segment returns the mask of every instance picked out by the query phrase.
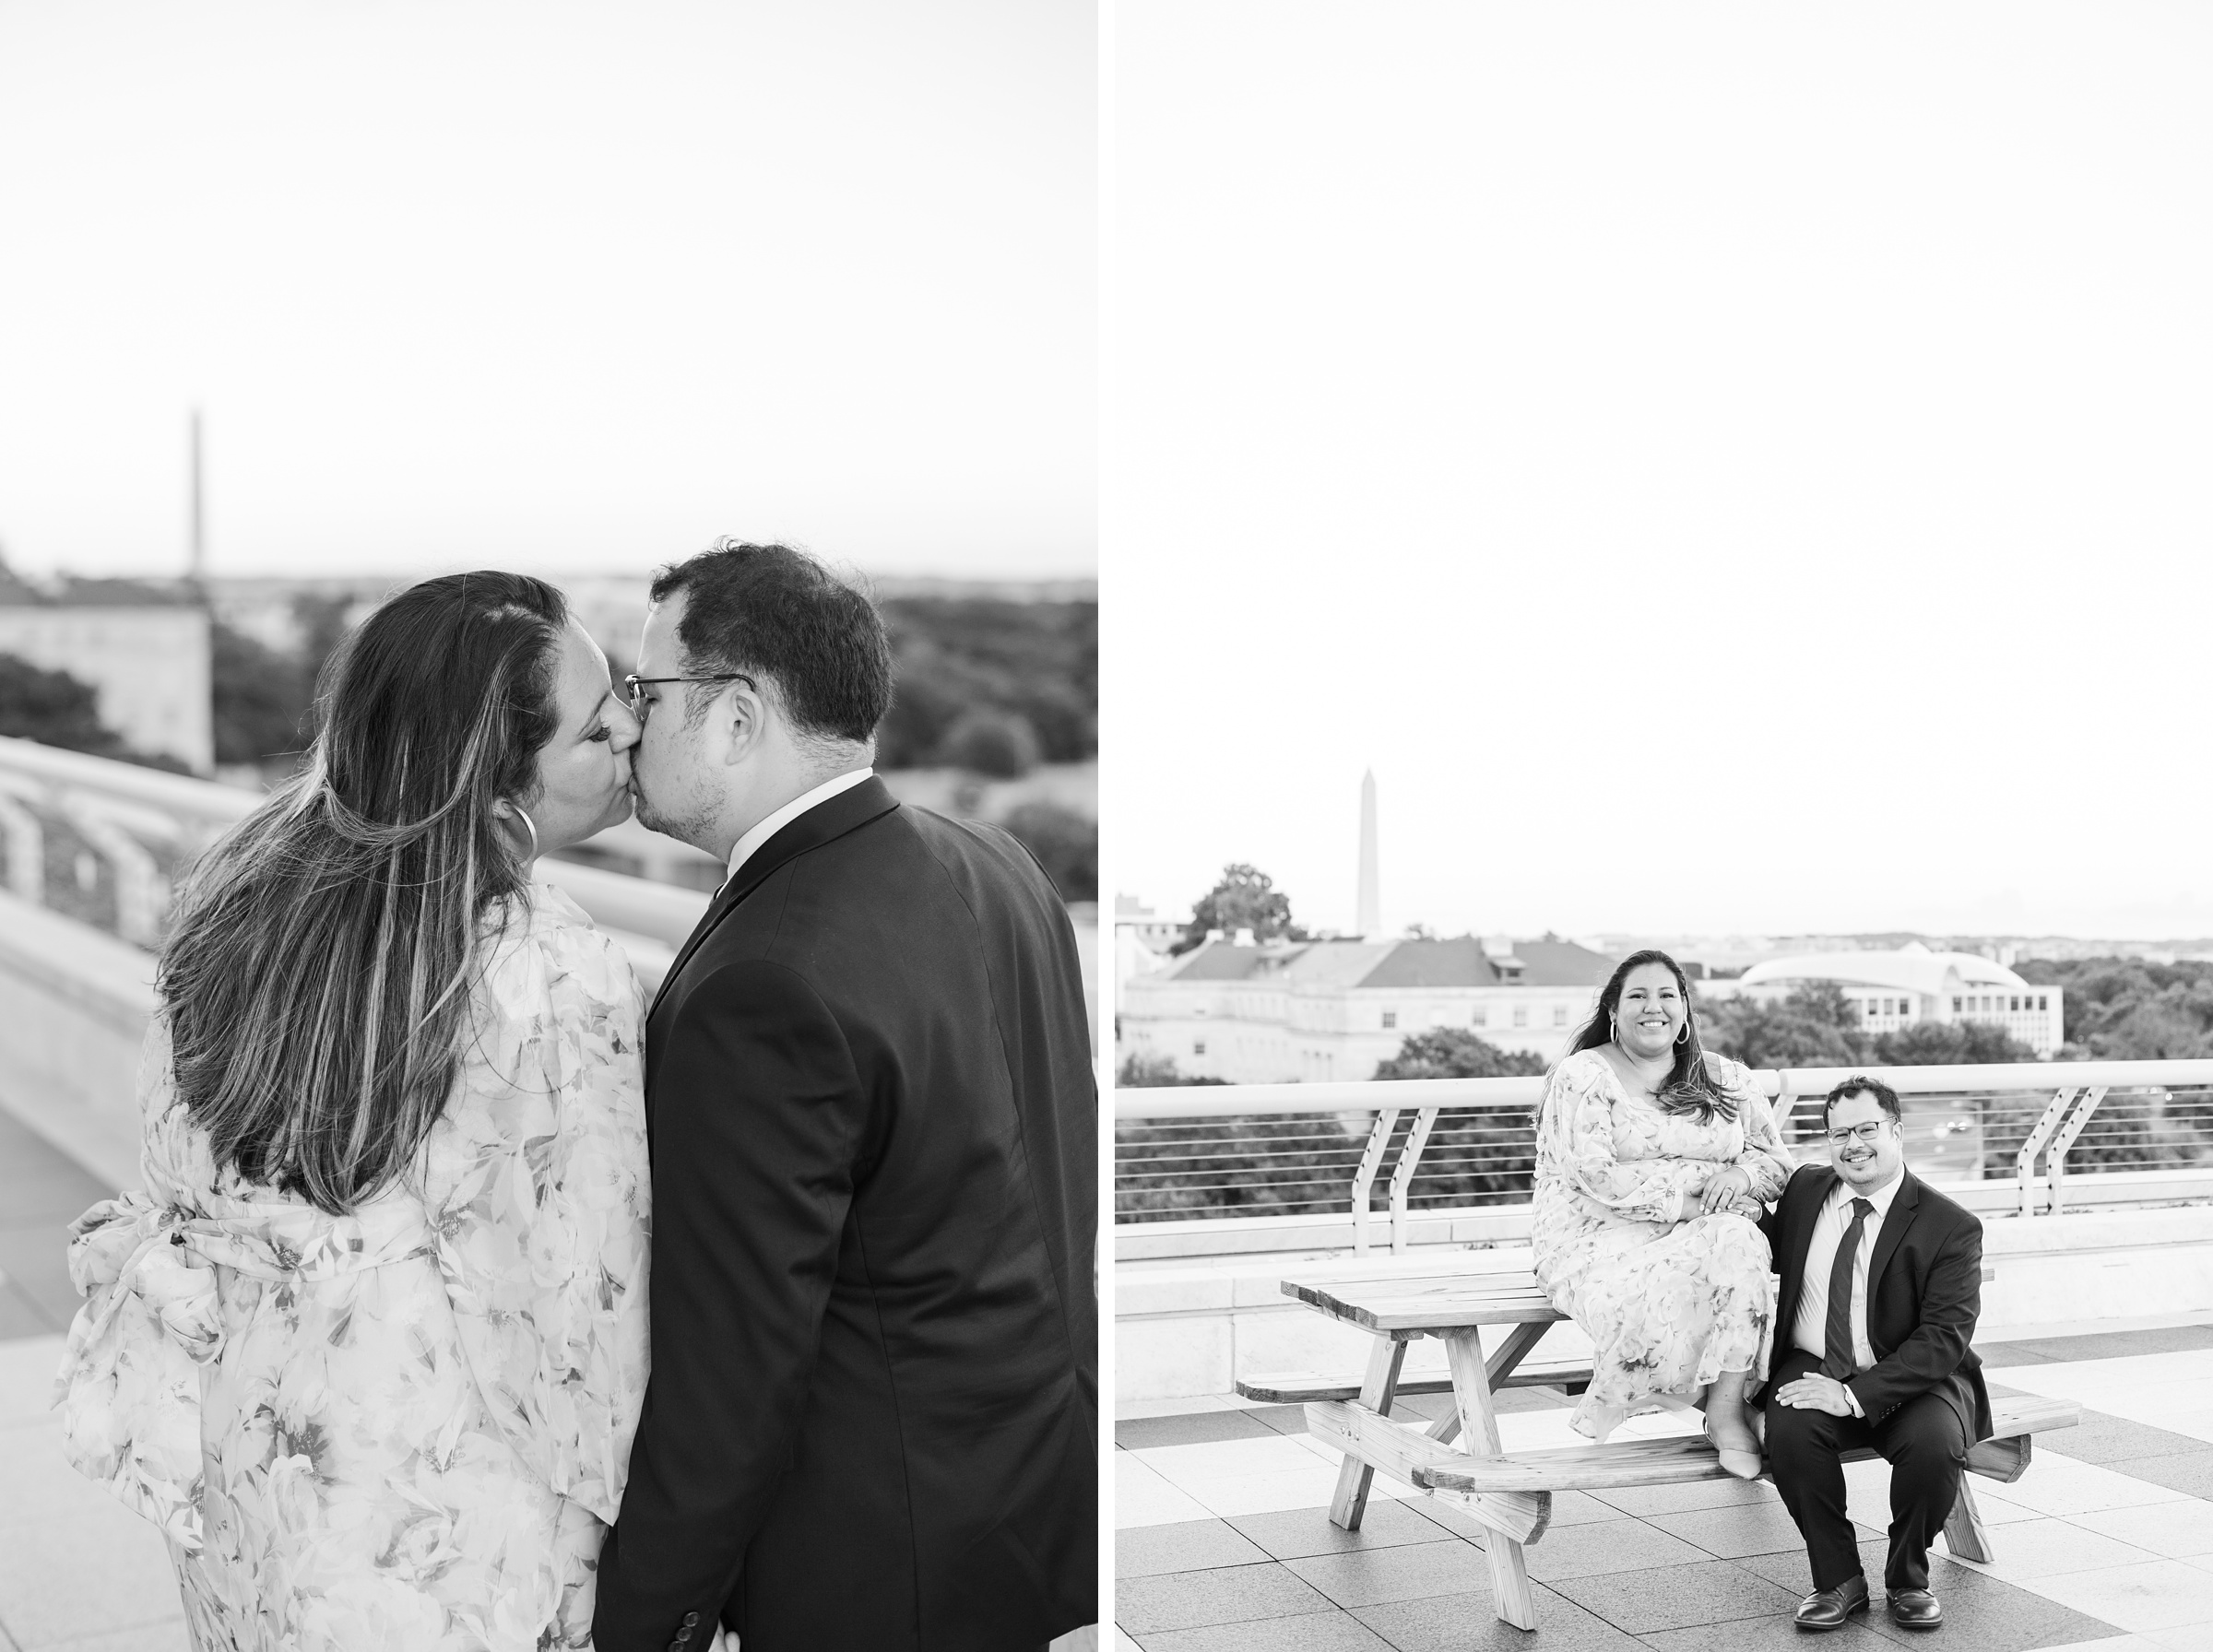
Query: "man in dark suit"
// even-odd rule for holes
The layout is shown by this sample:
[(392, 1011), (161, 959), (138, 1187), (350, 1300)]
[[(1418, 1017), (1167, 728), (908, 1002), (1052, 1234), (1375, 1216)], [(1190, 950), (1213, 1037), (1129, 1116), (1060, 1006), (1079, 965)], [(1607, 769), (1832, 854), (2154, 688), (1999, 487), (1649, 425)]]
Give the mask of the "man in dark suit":
[(1830, 1164), (1802, 1166), (1763, 1223), (1781, 1278), (1771, 1378), (1765, 1407), (1766, 1442), (1774, 1481), (1808, 1548), (1815, 1588), (1795, 1614), (1800, 1629), (1832, 1630), (1868, 1607), (1869, 1595), (1847, 1505), (1840, 1452), (1869, 1446), (1891, 1464), (1891, 1521), (1886, 1582), (1892, 1622), (1914, 1631), (1940, 1627), (1943, 1608), (1928, 1587), (1927, 1551), (1952, 1510), (1969, 1447), (1993, 1432), (1988, 1396), (1971, 1338), (1979, 1309), (1982, 1251), (1980, 1221), (1904, 1167), (1901, 1104), (1887, 1084), (1857, 1076), (1839, 1084), (1825, 1099)]
[(647, 1021), (647, 1112), (653, 1160), (652, 1370), (619, 1517), (601, 1557), (594, 1632), (598, 1652), (704, 1652), (719, 1619), (752, 1652), (1024, 1652), (1096, 1618), (1095, 1091), (1074, 938), (1060, 899), (1033, 857), (1005, 832), (899, 805), (871, 771), (873, 731), (890, 702), (890, 651), (872, 605), (798, 551), (725, 542), (657, 577), (633, 689), (643, 728), (633, 772), (644, 823), (726, 858), (731, 873), (670, 969)]

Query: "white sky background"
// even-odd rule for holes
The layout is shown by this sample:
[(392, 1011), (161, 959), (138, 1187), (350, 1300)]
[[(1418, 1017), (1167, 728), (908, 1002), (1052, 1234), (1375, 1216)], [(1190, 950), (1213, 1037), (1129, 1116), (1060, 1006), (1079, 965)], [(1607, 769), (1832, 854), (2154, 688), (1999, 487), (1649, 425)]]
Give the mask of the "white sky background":
[(1271, 871), (1305, 923), (1352, 926), (1360, 772), (1379, 775), (1385, 923), (1495, 933), (1931, 929), (2155, 937), (2213, 934), (2213, 10), (2183, 5), (1548, 6), (1121, 0), (1112, 68), (1105, 699), (1111, 880), (1178, 913), (1234, 858)]
[(807, 5), (317, 0), (302, 3), (0, 0), (0, 547), (20, 570), (182, 572), (186, 549), (186, 409), (206, 407), (212, 572), (410, 571), (478, 565), (619, 572), (691, 551), (719, 533), (789, 537), (875, 572), (1010, 576), (1089, 574), (1095, 559), (1095, 13), (1079, 0), (807, 0)]

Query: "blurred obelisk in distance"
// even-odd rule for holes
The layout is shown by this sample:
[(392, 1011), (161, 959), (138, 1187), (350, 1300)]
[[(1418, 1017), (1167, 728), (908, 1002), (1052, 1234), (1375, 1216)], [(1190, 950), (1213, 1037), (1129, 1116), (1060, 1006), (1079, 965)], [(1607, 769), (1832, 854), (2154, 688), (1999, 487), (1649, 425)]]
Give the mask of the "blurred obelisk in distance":
[(1381, 934), (1376, 783), (1372, 769), (1365, 772), (1361, 793), (1361, 813), (1356, 928), (1360, 936), (1373, 939)]
[(195, 407), (191, 409), (189, 430), (189, 577), (195, 584), (204, 577), (206, 554), (202, 433), (200, 410)]

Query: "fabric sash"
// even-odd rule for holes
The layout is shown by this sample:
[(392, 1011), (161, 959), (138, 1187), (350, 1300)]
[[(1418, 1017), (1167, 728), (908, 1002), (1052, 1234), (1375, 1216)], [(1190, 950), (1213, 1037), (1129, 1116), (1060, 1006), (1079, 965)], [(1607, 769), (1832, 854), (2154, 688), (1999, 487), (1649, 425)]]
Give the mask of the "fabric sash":
[(156, 1521), (185, 1552), (197, 1552), (202, 1539), (197, 1500), (201, 1471), (199, 1367), (219, 1357), (224, 1341), (218, 1267), (274, 1282), (313, 1282), (435, 1254), (436, 1239), (420, 1199), (396, 1190), (343, 1217), (289, 1201), (227, 1217), (199, 1216), (133, 1191), (93, 1206), (72, 1224), (69, 1260), (72, 1281), (87, 1299), (72, 1324), (55, 1388), (65, 1456), (79, 1471), (110, 1484), (123, 1501)]

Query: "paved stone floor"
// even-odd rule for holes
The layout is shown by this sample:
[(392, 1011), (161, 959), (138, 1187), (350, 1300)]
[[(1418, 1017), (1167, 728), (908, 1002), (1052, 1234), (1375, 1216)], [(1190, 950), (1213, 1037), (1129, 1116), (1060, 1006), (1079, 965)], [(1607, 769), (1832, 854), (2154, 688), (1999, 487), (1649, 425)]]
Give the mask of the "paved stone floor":
[[(0, 1108), (0, 1652), (191, 1652), (166, 1551), (151, 1525), (66, 1466), (51, 1410), (53, 1376), (78, 1299), (67, 1278), (65, 1228), (77, 1215), (112, 1191)], [(1056, 1640), (1050, 1652), (1097, 1652), (1098, 1631), (1089, 1627)], [(737, 1642), (720, 1635), (704, 1652), (736, 1652)]]
[(112, 1191), (0, 1109), (0, 1652), (188, 1652), (181, 1607), (163, 1546), (151, 1525), (67, 1468), (49, 1408), (64, 1336), (77, 1300), (65, 1271), (64, 1228), (82, 1210)]
[[(1468, 1652), (1498, 1647), (1679, 1652), (1820, 1646), (1831, 1652), (1915, 1643), (1956, 1652), (2023, 1652), (2063, 1646), (2095, 1652), (2213, 1652), (2213, 1323), (1984, 1343), (1994, 1390), (2072, 1397), (2086, 1406), (2083, 1427), (2039, 1437), (2029, 1473), (2011, 1485), (1970, 1480), (1999, 1559), (1982, 1567), (1934, 1554), (1932, 1582), (1949, 1621), (1933, 1635), (1895, 1630), (1880, 1609), (1817, 1644), (1794, 1630), (1789, 1616), (1811, 1584), (1800, 1540), (1771, 1485), (1721, 1482), (1556, 1496), (1553, 1529), (1526, 1552), (1541, 1627), (1523, 1633), (1496, 1621), (1479, 1528), (1442, 1506), (1400, 1495), (1381, 1477), (1360, 1533), (1341, 1532), (1326, 1517), (1336, 1458), (1305, 1437), (1298, 1408), (1249, 1406), (1232, 1398), (1126, 1406), (1117, 1425), (1118, 1649), (1148, 1652)], [(1509, 1448), (1570, 1445), (1566, 1402), (1541, 1389), (1503, 1396), (1502, 1434)], [(1874, 1461), (1849, 1469), (1852, 1516), (1861, 1526), (1870, 1577), (1880, 1579), (1887, 1522), (1887, 1465)], [(1680, 1433), (1677, 1420), (1636, 1418), (1624, 1432)], [(1399, 1414), (1434, 1416), (1450, 1397), (1423, 1397)]]

